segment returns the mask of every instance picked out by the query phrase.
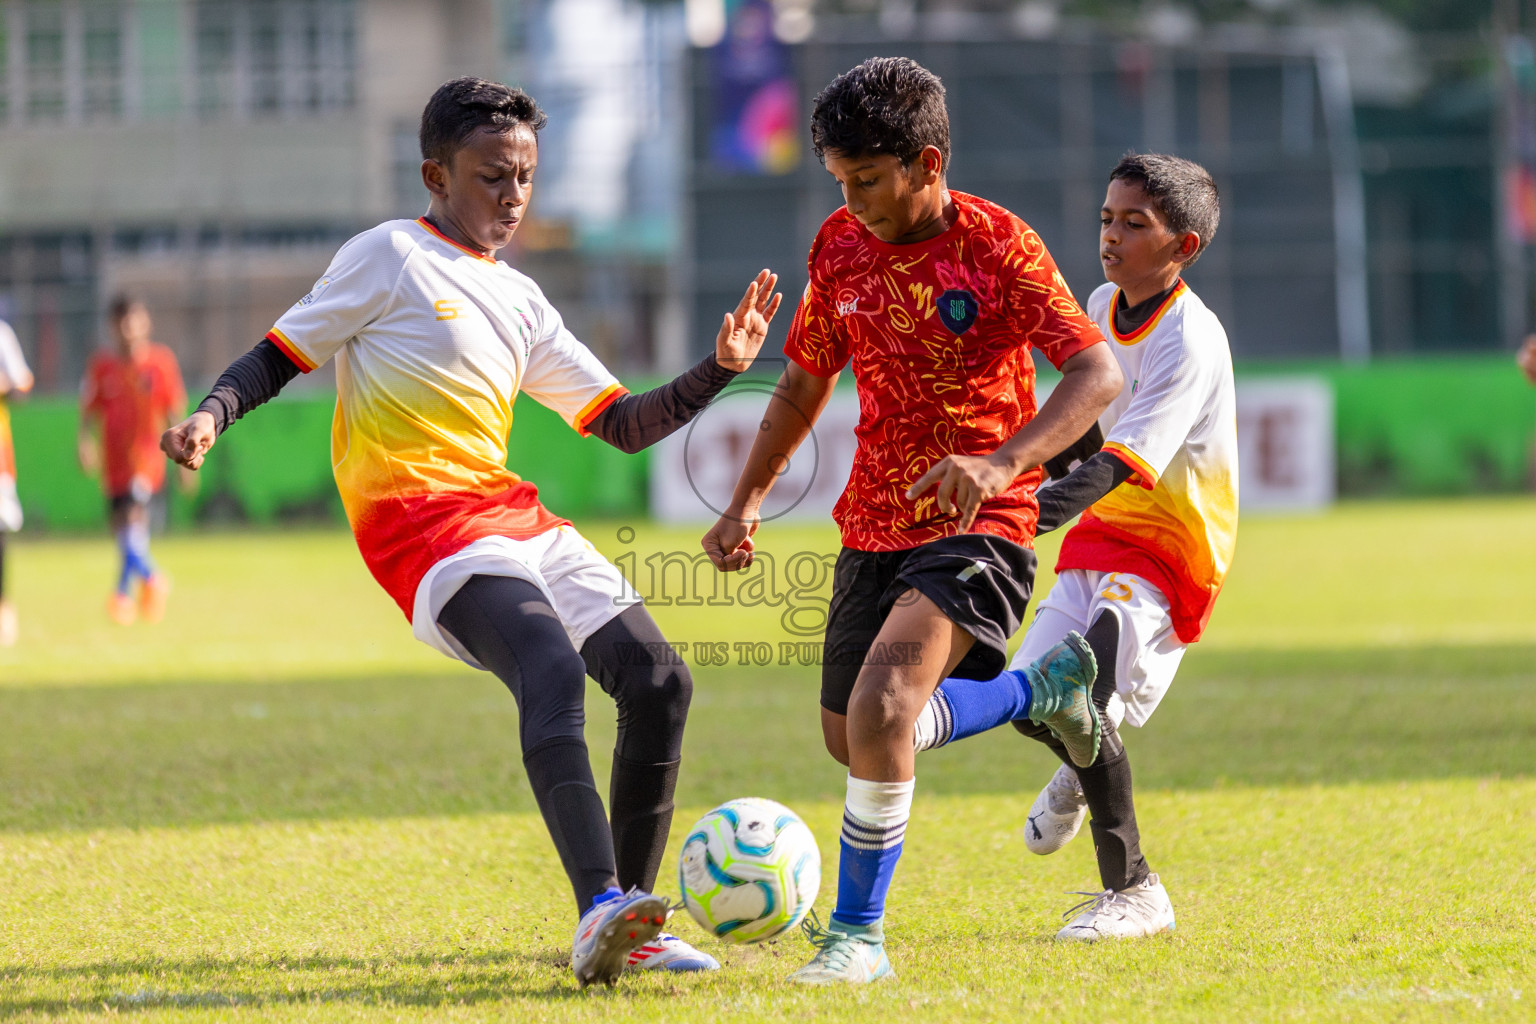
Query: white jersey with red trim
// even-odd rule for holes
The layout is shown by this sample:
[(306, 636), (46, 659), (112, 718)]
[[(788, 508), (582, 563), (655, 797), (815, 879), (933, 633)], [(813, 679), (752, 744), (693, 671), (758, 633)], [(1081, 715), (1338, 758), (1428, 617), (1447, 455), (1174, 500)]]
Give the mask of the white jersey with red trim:
[(591, 420), (626, 390), (565, 327), (559, 314), (529, 276), (453, 242), (424, 220), (385, 222), (346, 242), (316, 286), (281, 318), (267, 337), (306, 372), (335, 357), (339, 393), (331, 442), (336, 482), (364, 560), (409, 618), (417, 585), (432, 565), (484, 537), (530, 538), (565, 522), (542, 508), (535, 488), (506, 467), (514, 399), (524, 391), (583, 434)]
[(1234, 556), (1238, 512), (1238, 488), (1235, 391), (1228, 339), (1217, 318), (1181, 280), (1161, 307), (1138, 329), (1126, 335), (1114, 329), (1113, 313), (1120, 289), (1109, 283), (1095, 290), (1086, 310), (1102, 329), (1125, 378), (1124, 388), (1099, 419), (1105, 438), (1104, 448), (1134, 469), (1132, 479), (1093, 505), (1066, 537), (1057, 569), (1132, 573), (1160, 588), (1170, 601), (1176, 633), (1186, 643), (1199, 639)]

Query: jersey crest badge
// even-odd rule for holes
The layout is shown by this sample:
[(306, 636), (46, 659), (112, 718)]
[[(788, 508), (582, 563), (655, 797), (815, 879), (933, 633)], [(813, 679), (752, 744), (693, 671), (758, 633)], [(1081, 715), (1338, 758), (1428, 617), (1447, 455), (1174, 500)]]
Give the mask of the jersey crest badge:
[(941, 294), (937, 303), (938, 314), (944, 325), (955, 335), (962, 335), (973, 326), (979, 312), (979, 305), (969, 291), (958, 289), (950, 289)]
[(849, 316), (857, 312), (858, 300), (857, 296), (847, 300), (838, 300), (836, 304), (836, 308), (838, 316), (843, 317)]

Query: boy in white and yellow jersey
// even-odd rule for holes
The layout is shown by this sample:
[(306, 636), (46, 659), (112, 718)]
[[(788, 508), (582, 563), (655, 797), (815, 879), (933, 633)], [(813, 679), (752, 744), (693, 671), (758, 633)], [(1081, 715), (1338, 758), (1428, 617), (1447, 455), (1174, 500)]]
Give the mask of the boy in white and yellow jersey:
[[(620, 573), (565, 520), (541, 505), (536, 488), (507, 467), (514, 400), (521, 391), (561, 415), (572, 428), (633, 453), (684, 425), (756, 356), (778, 304), (773, 275), (762, 271), (720, 327), (712, 354), (668, 385), (632, 396), (571, 333), (534, 281), (494, 257), (508, 243), (529, 206), (544, 115), (525, 92), (466, 77), (437, 89), (421, 117), (422, 176), (432, 200), (425, 217), (384, 223), (346, 242), (324, 275), (255, 348), (226, 370), (194, 415), (165, 433), (161, 445), (173, 459), (195, 470), (222, 431), (300, 374), (335, 359), (338, 393), (331, 454), (337, 485), (364, 561), (410, 622), (416, 637), (447, 655), (496, 674), (518, 702), (524, 768), (575, 895), (579, 917), (571, 964), (580, 983), (613, 982), (623, 970), (713, 970), (716, 960), (661, 930), (671, 910), (652, 892), (667, 839), (692, 683), (687, 670)], [(608, 815), (596, 788), (584, 739), (585, 679), (589, 674), (615, 699), (619, 714)]]
[[(1123, 372), (1124, 386), (1088, 437), (1046, 466), (1058, 482), (1039, 491), (1041, 533), (1083, 515), (1061, 546), (1056, 584), (1040, 606), (1008, 671), (992, 681), (945, 680), (918, 721), (916, 745), (925, 750), (1011, 721), (1019, 731), (1048, 744), (1064, 762), (1032, 806), (1025, 829), (1026, 843), (1037, 854), (1053, 853), (1074, 836), (1089, 812), (1103, 891), (1060, 931), (1058, 938), (1087, 940), (1152, 934), (1174, 928), (1172, 902), (1141, 853), (1129, 762), (1116, 730), (1122, 721), (1142, 727), (1161, 701), (1189, 644), (1201, 637), (1234, 556), (1238, 508), (1234, 386), (1229, 345), (1222, 325), (1180, 277), (1212, 240), (1220, 217), (1215, 183), (1201, 166), (1176, 157), (1152, 154), (1126, 156), (1112, 172), (1101, 216), (1101, 259), (1107, 282), (1086, 303)], [(1088, 767), (1074, 767), (1059, 739), (1021, 714), (1041, 671), (1051, 671), (1049, 653), (1064, 637), (1083, 635), (1097, 665), (1093, 696), (1105, 719), (1099, 757)]]

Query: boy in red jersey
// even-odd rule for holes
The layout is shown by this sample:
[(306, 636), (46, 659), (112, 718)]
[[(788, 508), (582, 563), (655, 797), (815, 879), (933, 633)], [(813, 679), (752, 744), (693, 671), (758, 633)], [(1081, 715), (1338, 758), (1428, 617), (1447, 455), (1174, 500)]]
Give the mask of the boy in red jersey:
[[(715, 959), (663, 931), (668, 903), (651, 893), (668, 836), (692, 680), (623, 576), (566, 521), (542, 506), (535, 487), (507, 468), (514, 401), (521, 391), (557, 413), (575, 430), (629, 452), (639, 451), (686, 423), (756, 357), (778, 304), (773, 274), (761, 272), (720, 326), (712, 353), (672, 383), (632, 396), (570, 332), (535, 281), (494, 257), (510, 241), (529, 205), (545, 115), (525, 92), (476, 78), (446, 82), (429, 100), (421, 120), (422, 177), (432, 199), (425, 217), (382, 223), (345, 243), (324, 275), (255, 348), (226, 370), (194, 415), (165, 434), (161, 444), (176, 461), (196, 469), (221, 431), (303, 373), (334, 357), (339, 389), (331, 448), (336, 481), (362, 557), (422, 640), (448, 656), (495, 673), (518, 703), (520, 740), (527, 778), (571, 885), (579, 917), (572, 948), (571, 967), (580, 984), (613, 983), (624, 970), (718, 970)], [(584, 736), (584, 704), (588, 674), (615, 699), (619, 714), (607, 814), (596, 788)]]
[[(825, 221), (809, 253), (810, 281), (792, 324), (786, 352), (790, 359), (728, 509), (702, 543), (717, 567), (729, 570), (750, 564), (761, 501), (824, 407), (838, 374), (851, 363), (859, 390), (858, 450), (848, 486), (833, 512), (845, 544), (835, 569), (823, 659), (821, 717), (827, 750), (849, 768), (836, 908), (826, 929), (812, 931), (820, 952), (791, 978), (809, 984), (874, 982), (892, 971), (883, 947), (883, 908), (912, 804), (914, 720), (940, 681), (949, 675), (990, 680), (1005, 666), (1005, 642), (1019, 624), (1032, 588), (1039, 465), (1080, 438), (1119, 389), (1120, 375), (1098, 329), (1075, 302), (1037, 234), (1001, 206), (947, 190), (948, 120), (940, 80), (908, 58), (875, 58), (838, 77), (817, 97), (811, 123), (814, 148), (841, 187), (846, 205)], [(1061, 735), (1085, 764), (1095, 757), (1099, 724), (1083, 684), (1091, 675), (1091, 655), (1078, 637), (1047, 657), (1031, 716)], [(1064, 379), (1037, 415), (1031, 349), (1038, 349), (1064, 372)]]
[[(79, 456), (82, 467), (89, 473), (99, 472), (121, 558), (118, 582), (107, 607), (113, 620), (129, 625), (140, 612), (148, 622), (160, 619), (169, 585), (149, 559), (150, 502), (165, 484), (166, 458), (159, 446), (160, 434), (184, 412), (187, 400), (176, 358), (169, 349), (152, 341), (152, 321), (144, 303), (120, 294), (113, 302), (108, 314), (115, 350), (98, 352), (89, 363), (82, 388)], [(130, 592), (136, 578), (142, 585), (137, 609)]]

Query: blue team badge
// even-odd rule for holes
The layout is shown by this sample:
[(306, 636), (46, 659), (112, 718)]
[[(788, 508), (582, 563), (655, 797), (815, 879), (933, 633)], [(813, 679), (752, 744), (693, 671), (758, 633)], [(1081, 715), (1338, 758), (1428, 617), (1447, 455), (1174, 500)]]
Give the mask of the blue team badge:
[(956, 289), (944, 291), (937, 301), (937, 308), (940, 319), (949, 330), (956, 335), (962, 335), (972, 327), (980, 310), (978, 304), (969, 291)]

